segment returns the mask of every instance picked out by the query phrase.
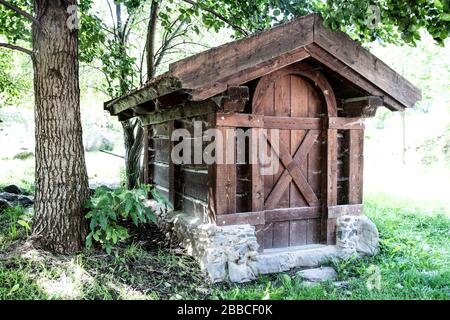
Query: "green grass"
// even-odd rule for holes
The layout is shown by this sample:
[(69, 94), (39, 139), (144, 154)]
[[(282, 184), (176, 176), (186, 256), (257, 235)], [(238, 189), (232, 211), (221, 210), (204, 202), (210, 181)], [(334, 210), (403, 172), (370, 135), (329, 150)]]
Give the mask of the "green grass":
[[(360, 259), (350, 259), (346, 261), (337, 261), (333, 264), (339, 274), (339, 280), (348, 282), (348, 286), (344, 288), (337, 287), (331, 283), (322, 284), (312, 288), (304, 286), (301, 280), (296, 276), (295, 271), (271, 277), (261, 277), (258, 281), (244, 285), (228, 285), (217, 286), (213, 291), (213, 297), (221, 299), (450, 299), (450, 214), (444, 206), (439, 204), (419, 203), (406, 199), (394, 199), (385, 195), (367, 196), (365, 203), (365, 213), (375, 222), (379, 229), (381, 238), (380, 253), (374, 257), (367, 257)], [(379, 271), (380, 277), (380, 284), (378, 288), (373, 286), (369, 289), (368, 284), (374, 284), (374, 276)]]
[[(381, 249), (378, 256), (332, 262), (339, 275), (339, 280), (347, 282), (346, 286), (338, 287), (332, 283), (326, 283), (311, 287), (305, 286), (296, 274), (296, 270), (278, 275), (262, 276), (257, 280), (246, 284), (209, 284), (193, 259), (176, 253), (163, 246), (149, 245), (148, 239), (135, 238), (131, 242), (120, 247), (116, 254), (108, 255), (100, 251), (86, 251), (76, 256), (58, 256), (36, 251), (22, 255), (13, 250), (24, 242), (28, 230), (17, 222), (29, 218), (22, 208), (0, 214), (0, 253), (0, 279), (0, 299), (204, 299), (446, 299), (450, 299), (450, 246), (449, 242), (450, 214), (444, 205), (415, 202), (411, 200), (394, 199), (385, 195), (366, 196), (365, 212), (378, 226), (381, 238)], [(377, 271), (380, 276), (379, 287), (368, 288), (368, 284), (375, 284)], [(137, 234), (143, 234), (141, 229)]]

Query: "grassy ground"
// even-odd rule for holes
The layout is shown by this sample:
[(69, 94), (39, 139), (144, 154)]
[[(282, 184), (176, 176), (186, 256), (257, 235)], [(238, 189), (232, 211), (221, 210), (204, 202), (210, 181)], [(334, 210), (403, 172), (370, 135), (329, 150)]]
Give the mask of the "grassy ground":
[(343, 286), (338, 287), (330, 282), (313, 287), (305, 286), (296, 275), (296, 271), (272, 276), (264, 276), (255, 281), (245, 284), (210, 284), (192, 259), (181, 255), (179, 249), (173, 248), (155, 228), (151, 226), (133, 232), (132, 240), (120, 247), (116, 254), (109, 255), (96, 251), (85, 252), (73, 257), (56, 256), (40, 251), (27, 249), (25, 242), (30, 215), (20, 208), (0, 214), (0, 299), (294, 299), (450, 299), (450, 214), (445, 207), (434, 204), (416, 203), (410, 200), (400, 200), (381, 195), (366, 197), (366, 213), (378, 225), (381, 236), (381, 251), (377, 256), (332, 263), (339, 275), (339, 280), (344, 281)]

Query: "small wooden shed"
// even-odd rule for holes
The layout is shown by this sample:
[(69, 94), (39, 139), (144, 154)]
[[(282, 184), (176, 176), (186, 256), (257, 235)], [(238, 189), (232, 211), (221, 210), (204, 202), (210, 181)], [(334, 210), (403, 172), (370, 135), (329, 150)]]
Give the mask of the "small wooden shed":
[[(246, 38), (223, 45), (171, 64), (168, 72), (130, 93), (105, 103), (105, 109), (122, 120), (139, 116), (146, 129), (145, 150), (145, 179), (156, 186), (174, 203), (175, 209), (219, 225), (251, 224), (255, 227), (260, 250), (321, 243), (334, 244), (336, 240), (336, 219), (341, 215), (362, 215), (364, 118), (374, 116), (377, 108), (383, 105), (393, 111), (412, 107), (421, 97), (420, 91), (409, 82), (342, 32), (332, 32), (324, 27), (321, 17), (311, 14)], [(215, 128), (224, 133), (225, 145), (236, 145), (235, 130), (243, 128), (256, 137), (263, 130), (279, 129), (279, 170), (273, 175), (261, 175), (260, 163), (243, 162), (232, 164), (175, 164), (170, 155), (177, 143), (170, 140), (173, 130), (183, 128), (192, 133), (192, 144), (207, 144), (206, 129)], [(196, 130), (195, 123), (201, 123), (201, 130)], [(272, 147), (268, 138), (268, 151)]]

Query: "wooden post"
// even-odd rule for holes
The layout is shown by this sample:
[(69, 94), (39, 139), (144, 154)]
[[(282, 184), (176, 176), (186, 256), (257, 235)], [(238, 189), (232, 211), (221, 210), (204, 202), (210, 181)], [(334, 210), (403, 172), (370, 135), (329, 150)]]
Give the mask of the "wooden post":
[(236, 213), (236, 167), (235, 163), (236, 157), (236, 149), (235, 128), (229, 127), (216, 127), (222, 137), (222, 143), (216, 144), (216, 160), (222, 163), (216, 163), (215, 168), (215, 178), (216, 182), (215, 189), (215, 209), (217, 215), (231, 213)]
[[(251, 207), (253, 212), (263, 212), (264, 208), (264, 201), (265, 197), (264, 192), (264, 179), (261, 173), (259, 147), (259, 140), (262, 136), (262, 128), (251, 128), (251, 148), (250, 152), (251, 166)], [(259, 246), (259, 251), (262, 252), (264, 248), (264, 224), (255, 225), (255, 231), (257, 239)]]
[(172, 151), (174, 147), (174, 141), (172, 141), (172, 134), (175, 129), (174, 122), (173, 120), (172, 120), (168, 122), (169, 130), (168, 129), (169, 140), (169, 165), (168, 172), (169, 178), (168, 176), (169, 190), (169, 199), (168, 199), (172, 204), (174, 208), (175, 208), (176, 203), (175, 202), (176, 191), (175, 193), (175, 166), (173, 162), (172, 155)]
[(349, 204), (362, 204), (363, 198), (363, 154), (364, 134), (364, 130), (350, 130), (349, 135), (349, 175), (348, 198)]
[(143, 135), (144, 143), (144, 149), (143, 168), (143, 175), (142, 182), (145, 184), (149, 184), (149, 135), (149, 128), (148, 126), (144, 126), (144, 137)]
[[(337, 203), (337, 129), (327, 129), (327, 170), (326, 174), (327, 178), (326, 189), (326, 201), (327, 207), (335, 206)], [(335, 244), (336, 238), (336, 219), (330, 219), (328, 216), (328, 207), (327, 210), (327, 219), (326, 236), (326, 240), (327, 244)]]

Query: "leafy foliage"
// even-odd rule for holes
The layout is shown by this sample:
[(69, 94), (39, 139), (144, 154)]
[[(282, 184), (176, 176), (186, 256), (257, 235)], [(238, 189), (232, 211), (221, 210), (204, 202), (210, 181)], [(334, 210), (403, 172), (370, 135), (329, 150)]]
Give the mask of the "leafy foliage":
[(127, 228), (122, 225), (124, 221), (130, 219), (135, 226), (145, 223), (150, 222), (156, 223), (156, 215), (150, 208), (145, 206), (143, 202), (149, 192), (158, 201), (165, 204), (170, 207), (171, 206), (159, 193), (156, 188), (148, 186), (144, 186), (131, 190), (127, 190), (123, 188), (119, 188), (115, 190), (111, 190), (105, 187), (99, 187), (95, 192), (94, 196), (87, 202), (86, 207), (90, 210), (86, 216), (89, 221), (89, 225), (90, 231), (86, 238), (86, 247), (91, 248), (94, 242), (98, 242), (107, 253), (111, 253), (113, 246), (119, 242), (128, 238), (129, 234)]
[(7, 208), (6, 210), (0, 211), (0, 249), (8, 245), (12, 242), (27, 235), (31, 230), (31, 224), (32, 214), (28, 212), (21, 206), (17, 206), (12, 208)]
[[(315, 286), (307, 286), (297, 274), (295, 270), (289, 273), (270, 276), (262, 276), (255, 282), (241, 285), (235, 284), (221, 284), (214, 288), (212, 297), (218, 299), (275, 299), (295, 300), (316, 299), (360, 300), (401, 299), (429, 299), (448, 300), (450, 296), (450, 277), (449, 260), (450, 248), (448, 240), (448, 231), (450, 227), (450, 211), (436, 203), (419, 203), (411, 199), (392, 198), (383, 194), (366, 196), (365, 207), (365, 213), (375, 222), (380, 232), (380, 253), (373, 257), (353, 258), (336, 261), (332, 263), (338, 274), (338, 280), (344, 285), (338, 286), (330, 282), (322, 283)], [(368, 279), (375, 269), (380, 271), (380, 288), (368, 288)]]

